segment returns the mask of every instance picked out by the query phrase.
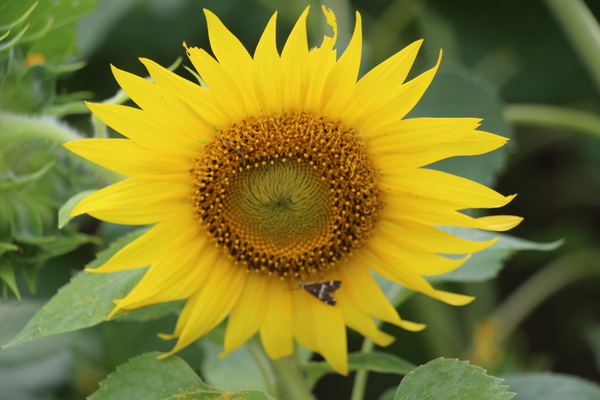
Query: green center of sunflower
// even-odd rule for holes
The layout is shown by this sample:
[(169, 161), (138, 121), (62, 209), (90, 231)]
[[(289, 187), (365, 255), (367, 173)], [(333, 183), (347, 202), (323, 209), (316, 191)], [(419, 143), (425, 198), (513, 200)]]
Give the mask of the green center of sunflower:
[(305, 113), (285, 113), (273, 116), (250, 117), (226, 130), (220, 131), (214, 141), (206, 145), (202, 156), (196, 160), (192, 172), (192, 190), (193, 212), (202, 226), (229, 258), (249, 271), (279, 276), (283, 279), (316, 279), (342, 262), (368, 238), (375, 222), (380, 204), (375, 174), (361, 140), (354, 131), (344, 129), (339, 122), (333, 122)]
[(278, 161), (273, 164), (263, 165), (242, 171), (230, 184), (229, 193), (224, 202), (224, 212), (235, 229), (248, 242), (258, 243), (268, 254), (301, 256), (304, 250), (309, 250), (316, 240), (327, 237), (327, 230), (332, 222), (329, 198), (326, 185), (315, 170), (304, 163)]

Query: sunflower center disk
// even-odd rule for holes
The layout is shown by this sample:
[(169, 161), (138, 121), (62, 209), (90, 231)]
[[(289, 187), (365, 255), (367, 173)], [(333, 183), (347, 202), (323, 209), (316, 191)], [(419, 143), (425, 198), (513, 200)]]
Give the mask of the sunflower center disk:
[(206, 145), (202, 155), (191, 169), (193, 213), (215, 243), (237, 264), (245, 267), (248, 271), (278, 276), (282, 279), (317, 279), (344, 260), (369, 237), (381, 206), (376, 182), (377, 176), (365, 151), (363, 143), (354, 131), (344, 129), (339, 122), (333, 122), (305, 113), (285, 113), (273, 116), (250, 117), (226, 130), (220, 131), (214, 141)]

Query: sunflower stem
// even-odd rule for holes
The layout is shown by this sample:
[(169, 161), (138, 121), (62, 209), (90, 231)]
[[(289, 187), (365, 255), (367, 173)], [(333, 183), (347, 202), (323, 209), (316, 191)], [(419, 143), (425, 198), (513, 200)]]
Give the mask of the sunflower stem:
[[(368, 370), (365, 369), (361, 369), (356, 371), (353, 387), (352, 393), (351, 400), (363, 400), (366, 390), (367, 381), (368, 377)], [(374, 350), (375, 344), (371, 339), (365, 338), (362, 343), (361, 352), (366, 354)]]
[(267, 390), (270, 395), (276, 396), (278, 393), (276, 384), (274, 380), (273, 374), (268, 364), (267, 360), (268, 358), (262, 349), (259, 340), (255, 337), (247, 342), (246, 348), (249, 353), (257, 366), (260, 372), (264, 382)]
[(534, 104), (516, 104), (505, 107), (505, 117), (512, 123), (517, 125), (532, 126), (543, 126), (553, 128), (569, 129), (585, 133), (600, 139), (600, 117), (594, 114), (579, 110), (576, 110), (564, 107)]
[(275, 375), (276, 381), (278, 387), (277, 396), (278, 400), (315, 400), (315, 398), (312, 394), (308, 382), (303, 374), (297, 361), (294, 357), (283, 357), (278, 359), (270, 361), (272, 369)]
[(600, 26), (586, 5), (583, 0), (545, 0), (548, 7), (552, 12), (577, 50), (581, 59), (586, 65), (599, 91), (600, 91)]
[[(355, 376), (352, 393), (351, 400), (363, 400), (366, 390), (368, 375), (368, 370), (364, 369), (358, 369)], [(396, 308), (415, 293), (413, 291), (404, 289), (401, 285), (392, 285), (385, 295), (390, 301), (392, 305)], [(370, 353), (375, 347), (375, 343), (367, 337), (363, 341), (361, 349), (361, 353)], [(378, 328), (382, 325), (383, 321), (375, 321)]]

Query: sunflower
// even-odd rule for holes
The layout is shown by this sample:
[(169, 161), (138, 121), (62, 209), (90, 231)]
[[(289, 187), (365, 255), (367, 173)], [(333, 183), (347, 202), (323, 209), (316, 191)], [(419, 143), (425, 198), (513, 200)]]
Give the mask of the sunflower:
[[(475, 242), (456, 237), (435, 226), (456, 226), (499, 231), (510, 229), (522, 219), (510, 215), (473, 218), (457, 210), (502, 207), (512, 199), (470, 180), (422, 167), (446, 157), (482, 154), (502, 146), (507, 139), (477, 129), (481, 120), (469, 118), (404, 118), (429, 86), (440, 63), (414, 79), (404, 82), (422, 41), (411, 44), (357, 80), (362, 52), (361, 18), (357, 12), (354, 32), (348, 47), (338, 59), (335, 48), (337, 29), (334, 13), (322, 7), (334, 35), (325, 37), (320, 47), (308, 50), (306, 28), (307, 8), (299, 18), (280, 53), (276, 46), (276, 13), (267, 24), (253, 57), (213, 13), (205, 10), (214, 58), (203, 49), (186, 46), (187, 54), (202, 79), (202, 85), (195, 84), (144, 58), (152, 82), (113, 67), (115, 79), (139, 108), (106, 104), (88, 104), (92, 112), (126, 139), (85, 139), (65, 144), (72, 152), (128, 177), (82, 200), (72, 212), (72, 217), (85, 213), (102, 220), (120, 224), (154, 224), (149, 231), (122, 249), (95, 272), (110, 272), (150, 266), (142, 279), (126, 297), (117, 301), (113, 312), (187, 298), (173, 333), (162, 338), (178, 338), (171, 354), (192, 343), (228, 317), (223, 354), (231, 353), (259, 331), (264, 350), (273, 359), (293, 354), (294, 340), (309, 350), (320, 353), (339, 373), (347, 374), (346, 326), (384, 346), (395, 339), (377, 328), (373, 317), (415, 332), (425, 325), (402, 320), (374, 280), (370, 270), (392, 281), (452, 305), (465, 305), (473, 298), (434, 289), (423, 277), (446, 273), (459, 267), (471, 253), (488, 247), (495, 241)], [(468, 254), (459, 260), (440, 254)]]

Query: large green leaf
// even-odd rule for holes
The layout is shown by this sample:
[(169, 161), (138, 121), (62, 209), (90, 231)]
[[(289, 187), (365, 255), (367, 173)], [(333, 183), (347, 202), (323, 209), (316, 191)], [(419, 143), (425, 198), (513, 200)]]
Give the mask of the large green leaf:
[[(511, 130), (503, 115), (503, 104), (499, 98), (480, 82), (471, 77), (467, 71), (463, 70), (439, 71), (432, 83), (414, 109), (408, 114), (408, 118), (423, 117), (458, 117), (483, 118), (480, 129), (486, 131), (509, 138), (511, 137)], [(473, 157), (455, 157), (434, 163), (431, 168), (437, 169), (464, 177), (486, 185), (492, 184), (496, 176), (504, 167), (510, 146), (510, 144), (490, 153)]]
[(394, 400), (510, 400), (516, 395), (506, 391), (507, 387), (500, 385), (502, 379), (487, 375), (485, 370), (479, 367), (471, 365), (467, 362), (453, 359), (437, 359), (415, 369), (404, 378), (397, 391)]
[(551, 373), (530, 373), (526, 374), (512, 375), (506, 377), (505, 383), (510, 386), (510, 390), (516, 392), (517, 396), (513, 400), (596, 400), (600, 399), (600, 386), (596, 383), (577, 377), (563, 374)]
[[(12, 347), (46, 336), (81, 329), (95, 325), (106, 320), (108, 315), (114, 307), (113, 300), (123, 298), (137, 283), (144, 273), (145, 268), (109, 273), (103, 273), (81, 272), (59, 291), (34, 317), (17, 336), (4, 347)], [(141, 229), (127, 235), (113, 243), (109, 248), (99, 253), (98, 258), (88, 265), (91, 270), (103, 264), (120, 249), (144, 233), (146, 229)]]
[(154, 352), (139, 356), (122, 365), (104, 381), (100, 385), (100, 389), (89, 398), (89, 400), (128, 400), (132, 399), (161, 400), (184, 398), (188, 400), (207, 400), (212, 399), (267, 400), (267, 396), (263, 393), (255, 391), (232, 391), (222, 392), (207, 386), (183, 360), (175, 356), (171, 356), (164, 359), (156, 359), (162, 353)]

